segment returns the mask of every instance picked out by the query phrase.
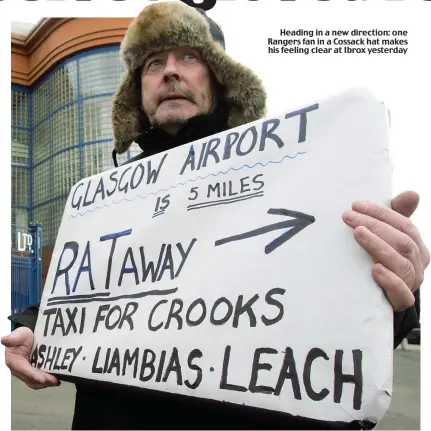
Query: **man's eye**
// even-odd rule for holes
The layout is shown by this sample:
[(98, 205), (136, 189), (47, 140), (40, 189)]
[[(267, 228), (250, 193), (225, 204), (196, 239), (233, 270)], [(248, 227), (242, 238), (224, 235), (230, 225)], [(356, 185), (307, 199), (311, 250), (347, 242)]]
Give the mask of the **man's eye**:
[(184, 53), (184, 59), (187, 61), (193, 61), (197, 60), (197, 56), (194, 54), (190, 53), (186, 53), (185, 55)]
[(161, 60), (157, 59), (153, 59), (155, 60), (150, 61), (148, 65), (148, 70), (153, 70), (161, 66)]

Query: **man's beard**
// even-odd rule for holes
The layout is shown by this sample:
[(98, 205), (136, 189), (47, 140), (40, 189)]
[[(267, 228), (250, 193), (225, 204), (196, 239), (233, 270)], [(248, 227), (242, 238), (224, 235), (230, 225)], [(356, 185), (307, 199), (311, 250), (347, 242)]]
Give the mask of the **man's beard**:
[(162, 128), (162, 129), (167, 127), (171, 128), (173, 127), (178, 128), (182, 126), (186, 123), (189, 118), (190, 117), (180, 113), (171, 113), (163, 115), (156, 115), (153, 121), (153, 127), (158, 128)]
[[(188, 114), (176, 111), (172, 112), (166, 112), (162, 114), (156, 114), (153, 120), (153, 127), (162, 128), (178, 128), (184, 125), (190, 117)], [(177, 82), (171, 80), (166, 86), (164, 90), (158, 96), (157, 102), (159, 106), (168, 94), (174, 93), (178, 95), (183, 97), (193, 103), (194, 103), (195, 99), (195, 95), (191, 92), (183, 89)]]

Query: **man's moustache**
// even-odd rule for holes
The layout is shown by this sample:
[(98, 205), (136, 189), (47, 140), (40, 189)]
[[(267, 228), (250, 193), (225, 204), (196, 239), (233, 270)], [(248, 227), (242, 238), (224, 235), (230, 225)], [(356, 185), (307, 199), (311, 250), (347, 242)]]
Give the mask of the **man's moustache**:
[(186, 99), (192, 102), (194, 101), (194, 94), (188, 91), (185, 91), (177, 87), (169, 87), (161, 93), (158, 97), (158, 104), (162, 103), (167, 97), (173, 94)]

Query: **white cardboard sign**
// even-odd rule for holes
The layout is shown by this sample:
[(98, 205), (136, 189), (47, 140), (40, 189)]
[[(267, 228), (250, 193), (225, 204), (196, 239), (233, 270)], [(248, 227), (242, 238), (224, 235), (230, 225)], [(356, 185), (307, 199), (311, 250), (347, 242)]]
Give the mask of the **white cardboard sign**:
[(392, 389), (392, 309), (371, 275), (372, 260), (356, 243), (351, 229), (340, 218), (356, 199), (367, 199), (387, 206), (391, 197), (391, 167), (389, 161), (387, 111), (382, 103), (363, 90), (354, 90), (320, 102), (233, 129), (82, 180), (73, 187), (67, 201), (43, 294), (31, 360), (35, 367), (52, 373), (94, 379), (287, 412), (296, 415), (330, 421), (379, 420), (388, 408)]

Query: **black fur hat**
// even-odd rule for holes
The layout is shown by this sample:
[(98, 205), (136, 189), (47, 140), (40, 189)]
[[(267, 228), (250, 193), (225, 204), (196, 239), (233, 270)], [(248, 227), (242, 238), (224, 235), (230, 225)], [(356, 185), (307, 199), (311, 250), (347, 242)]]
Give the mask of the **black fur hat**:
[(146, 7), (130, 25), (122, 42), (120, 52), (126, 67), (126, 71), (114, 98), (112, 112), (112, 119), (116, 153), (122, 154), (131, 146), (143, 132), (141, 104), (141, 91), (137, 74), (148, 56), (161, 51), (181, 46), (189, 46), (199, 51), (224, 91), (224, 96), (229, 108), (228, 127), (231, 128), (260, 119), (265, 115), (266, 105), (266, 93), (260, 79), (248, 68), (238, 63), (226, 54), (222, 29), (201, 10), (188, 6), (182, 2), (167, 1), (153, 4)]

